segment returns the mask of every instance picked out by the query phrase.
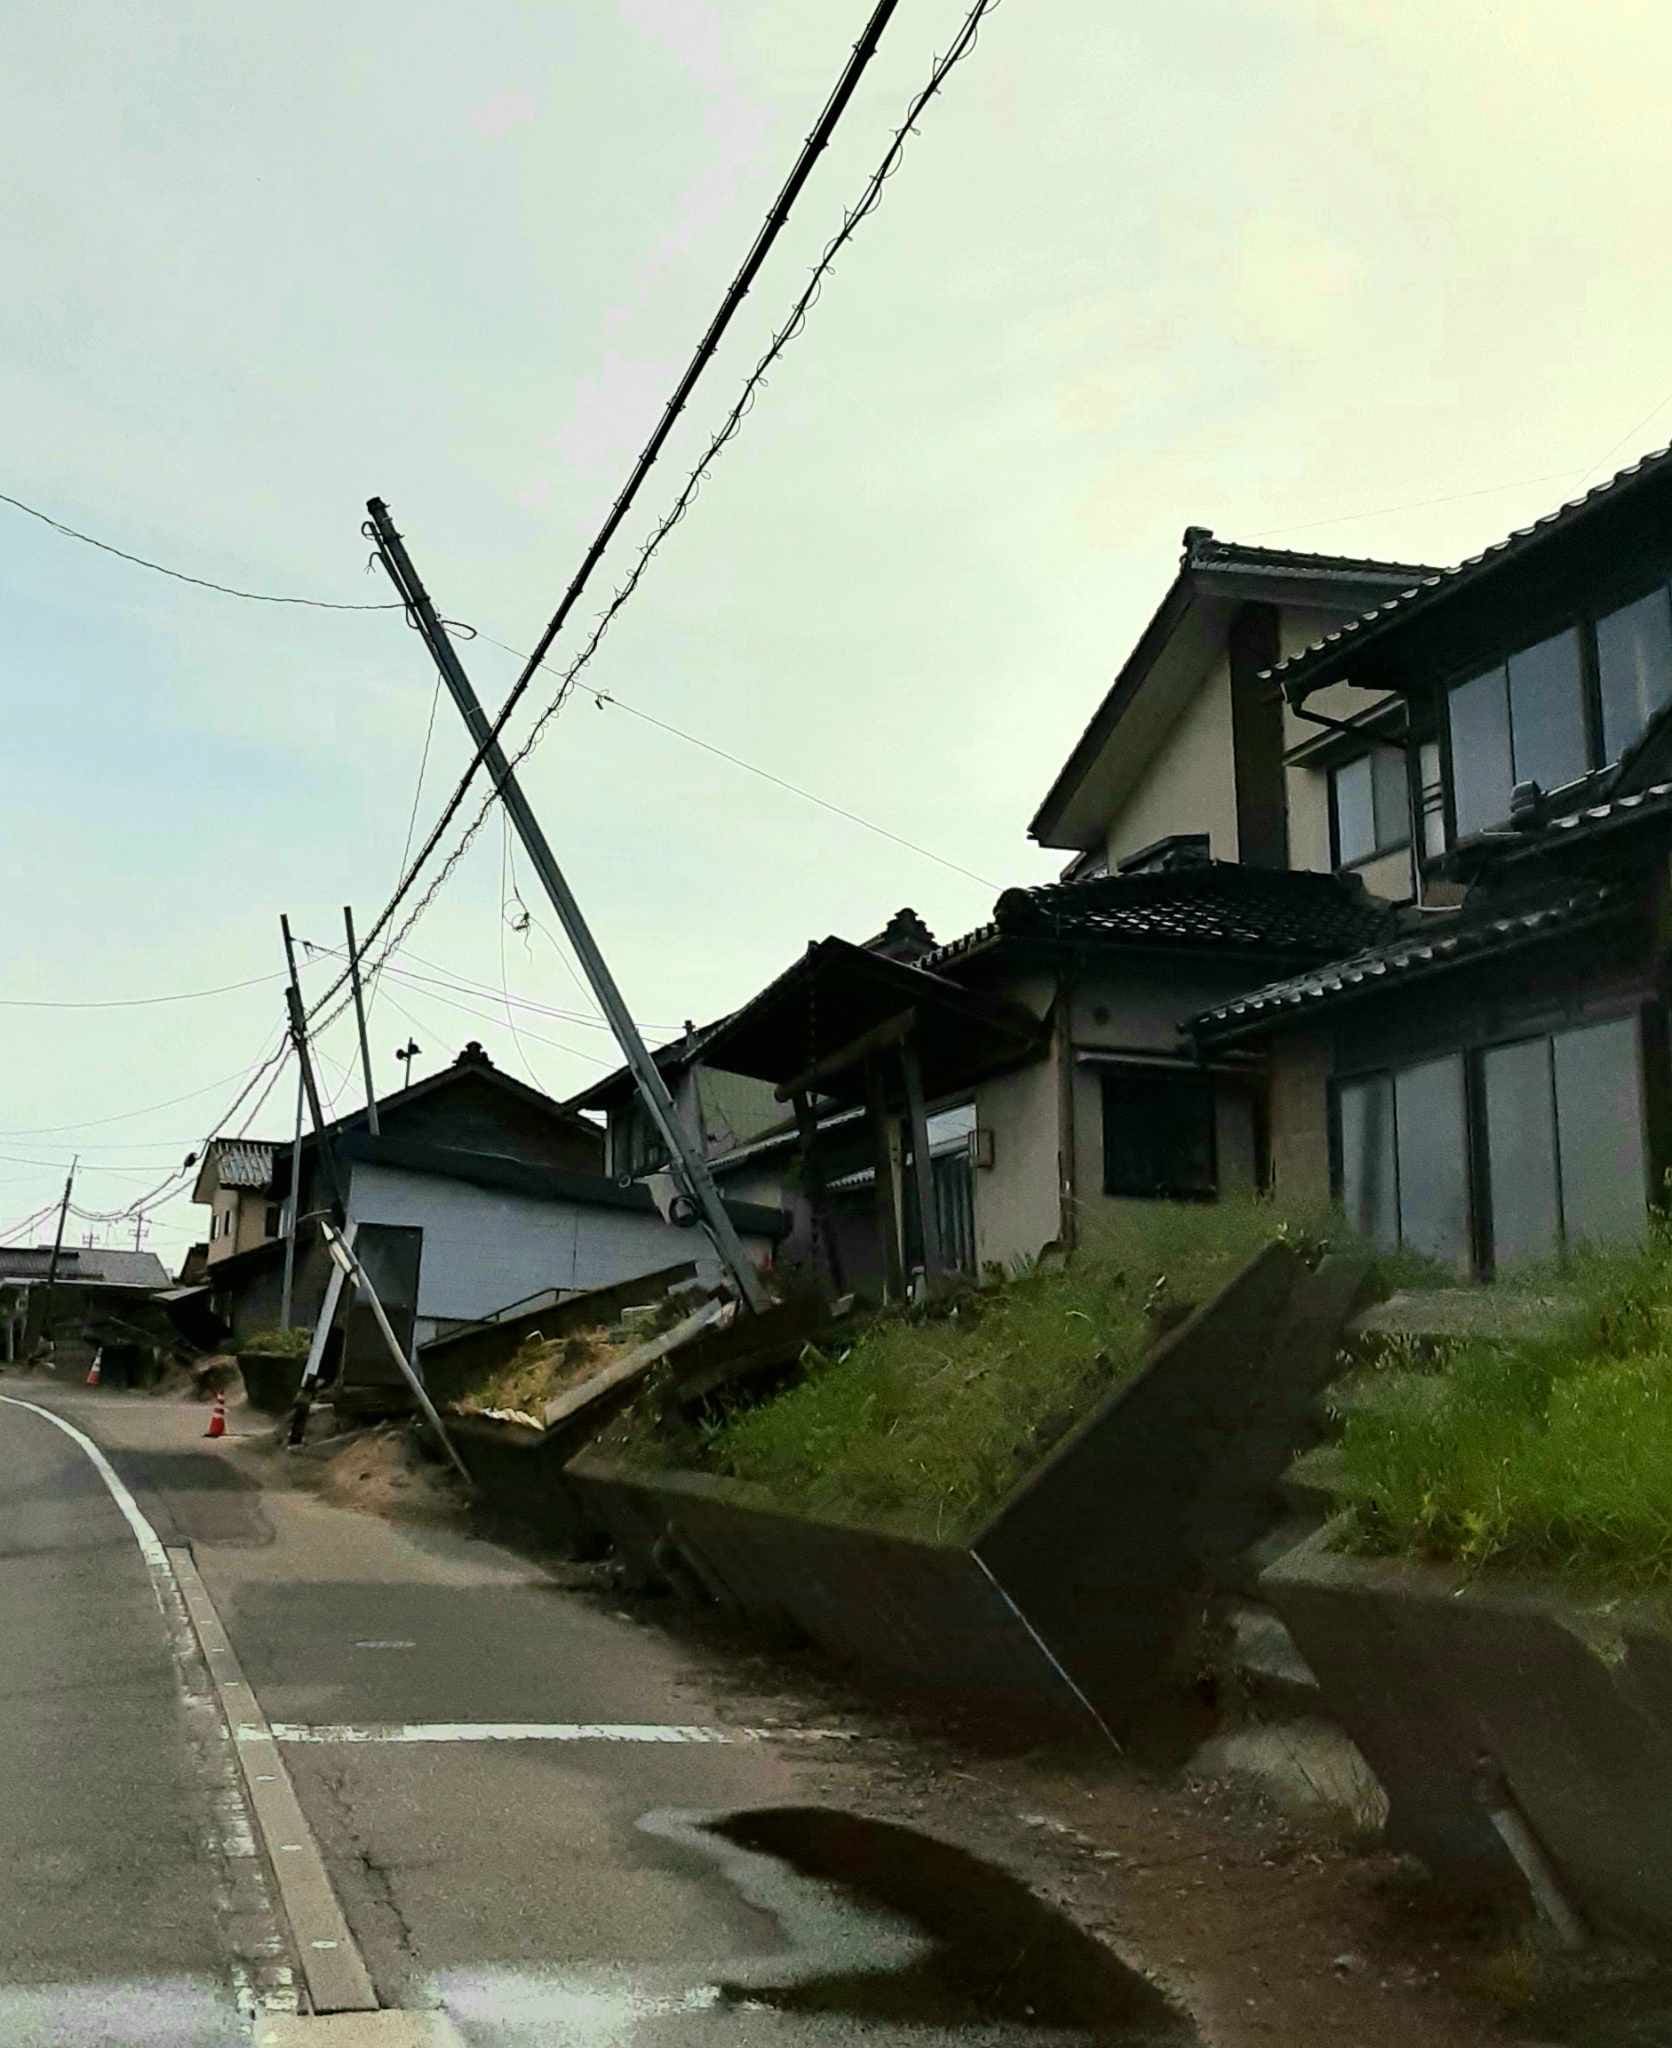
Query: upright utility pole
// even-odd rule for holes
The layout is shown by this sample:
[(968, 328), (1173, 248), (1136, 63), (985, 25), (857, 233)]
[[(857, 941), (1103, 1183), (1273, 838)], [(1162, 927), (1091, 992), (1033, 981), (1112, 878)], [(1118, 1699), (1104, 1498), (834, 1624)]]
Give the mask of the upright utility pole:
[(429, 599), (382, 500), (368, 500), (369, 527), (388, 573), (418, 626), (500, 796), (637, 1083), (643, 1101), (671, 1157), (673, 1176), (704, 1226), (746, 1307), (759, 1314), (767, 1305), (767, 1297), (708, 1170), (700, 1145), (692, 1142), (659, 1070), (646, 1048), (593, 935)]
[(46, 1280), (42, 1309), (41, 1335), (50, 1338), (52, 1323), (52, 1306), (74, 1176), (78, 1162), (78, 1154), (72, 1158), (72, 1167), (67, 1175), (56, 1226), (55, 1237)]
[(343, 911), (349, 958), (349, 966), (358, 1031), (366, 1095), (369, 1134), (374, 1138), (380, 1135), (379, 1114), (374, 1086), (362, 986), (351, 906), (345, 905)]
[[(300, 1191), (300, 1148), (302, 1139), (305, 1090), (299, 1058), (291, 1163), (289, 1211), (283, 1267), (280, 1315), (280, 1328), (290, 1328), (293, 1295), (296, 1238)], [(287, 914), (281, 914), (281, 928), (291, 982), (296, 981), (296, 960)]]

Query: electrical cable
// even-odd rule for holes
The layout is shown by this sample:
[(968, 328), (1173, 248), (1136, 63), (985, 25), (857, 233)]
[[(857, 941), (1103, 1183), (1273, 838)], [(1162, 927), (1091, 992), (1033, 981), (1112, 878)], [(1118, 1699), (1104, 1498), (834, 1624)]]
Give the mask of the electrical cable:
[(380, 612), (402, 608), (398, 602), (354, 603), (326, 601), (302, 596), (280, 595), (246, 590), (187, 573), (137, 555), (72, 527), (14, 496), (0, 491), (0, 500), (68, 537), (131, 563), (169, 578), (244, 600), (333, 611)]
[[(814, 267), (811, 279), (747, 379), (741, 394), (690, 475), (671, 508), (644, 543), (631, 572), (602, 614), (585, 646), (563, 675), (556, 693), (509, 764), (514, 767), (527, 757), (570, 693), (579, 672), (591, 660), (613, 620), (630, 599), (663, 541), (686, 514), (714, 461), (736, 435), (778, 357), (801, 332), (838, 255), (877, 206), (921, 114), (951, 72), (976, 44), (981, 23), (1000, 0), (977, 0), (944, 56), (936, 61), (926, 85), (916, 95), (856, 203)], [(537, 651), (539, 659), (531, 658), (401, 882), (360, 944), (361, 959), (388, 925), (456, 816), (488, 746), (496, 741), (550, 645), (549, 630)], [(384, 951), (393, 950), (421, 916), (476, 835), (498, 792), (491, 793), (457, 846)], [(321, 1009), (340, 993), (346, 974), (317, 1000)]]
[(578, 685), (602, 707), (606, 704), (750, 773), (774, 785), (997, 893), (1000, 885), (871, 820), (693, 734), (684, 731), (611, 694)]
[(48, 999), (0, 999), (0, 1007), (41, 1008), (59, 1010), (82, 1010), (145, 1007), (216, 996), (284, 978), (281, 970), (216, 987), (134, 998), (54, 1000)]
[[(508, 974), (506, 958), (506, 942), (509, 925), (507, 890), (509, 879), (510, 818), (502, 808), (502, 852), (500, 886), (499, 923), (500, 996), (504, 1008), (506, 1021), (519, 1057), (532, 1085), (543, 1092), (548, 1092), (532, 1067), (522, 1043), (508, 990)], [(522, 930), (526, 936), (527, 913), (525, 908)]]

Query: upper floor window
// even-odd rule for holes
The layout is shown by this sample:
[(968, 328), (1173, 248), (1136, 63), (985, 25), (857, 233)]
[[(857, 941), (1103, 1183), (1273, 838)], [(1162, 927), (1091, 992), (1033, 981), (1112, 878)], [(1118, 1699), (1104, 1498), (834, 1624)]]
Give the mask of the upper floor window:
[(1531, 781), (1548, 793), (1618, 759), (1639, 738), (1651, 719), (1672, 697), (1672, 596), (1664, 584), (1598, 617), (1572, 626), (1451, 687), (1448, 699), (1454, 834), (1462, 839), (1508, 822), (1514, 786)]
[(1334, 867), (1347, 867), (1410, 844), (1409, 799), (1405, 751), (1388, 746), (1375, 746), (1367, 753), (1330, 771), (1330, 793)]
[(1597, 620), (1596, 642), (1604, 759), (1611, 762), (1632, 745), (1672, 693), (1672, 598), (1663, 586)]
[(1456, 836), (1465, 838), (1508, 821), (1513, 790), (1517, 783), (1536, 781), (1543, 790), (1556, 789), (1586, 773), (1593, 764), (1588, 743), (1584, 672), (1578, 628), (1570, 628), (1511, 657), (1508, 661), (1452, 688), (1449, 701)]

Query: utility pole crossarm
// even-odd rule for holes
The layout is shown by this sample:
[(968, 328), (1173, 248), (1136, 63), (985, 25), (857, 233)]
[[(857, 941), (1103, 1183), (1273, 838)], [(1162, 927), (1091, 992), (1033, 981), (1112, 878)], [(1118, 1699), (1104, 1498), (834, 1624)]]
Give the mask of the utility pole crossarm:
[(409, 557), (382, 500), (368, 500), (369, 526), (385, 568), (423, 637), (601, 1007), (658, 1132), (669, 1151), (676, 1179), (695, 1209), (747, 1308), (759, 1314), (767, 1305), (767, 1297), (708, 1170), (700, 1144), (692, 1141), (659, 1069), (645, 1045), (579, 906)]

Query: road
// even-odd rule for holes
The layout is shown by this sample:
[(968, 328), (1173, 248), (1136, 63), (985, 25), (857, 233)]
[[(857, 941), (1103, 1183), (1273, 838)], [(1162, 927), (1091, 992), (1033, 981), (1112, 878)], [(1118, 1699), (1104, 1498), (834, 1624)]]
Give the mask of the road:
[[(396, 1521), (332, 1506), (238, 1443), (208, 1444), (191, 1405), (9, 1376), (0, 1381), (0, 1751), (0, 2040), (16, 2045), (262, 2042), (584, 2044), (584, 2048), (837, 2048), (850, 2041), (887, 2048), (1016, 2048), (1039, 2039), (1182, 2044), (1194, 2038), (1146, 1984), (1006, 1876), (926, 1836), (853, 1816), (839, 1794), (862, 1762), (825, 1730), (741, 1725), (723, 1686), (668, 1639), (569, 1591), (522, 1557), (446, 1524)], [(358, 2023), (307, 2018), (309, 1973), (361, 1966), (377, 2011)], [(345, 1940), (298, 1944), (315, 1857), (326, 1909), (346, 1922)], [(140, 1541), (85, 1447), (20, 1400), (48, 1410), (102, 1446), (140, 1521)], [(276, 1738), (272, 1773), (232, 1766), (266, 1725)], [(301, 1824), (262, 1827), (288, 1773)], [(197, 1602), (198, 1638), (184, 1624), (176, 1579)], [(147, 1526), (164, 1548), (157, 1568), (141, 1552)]]

